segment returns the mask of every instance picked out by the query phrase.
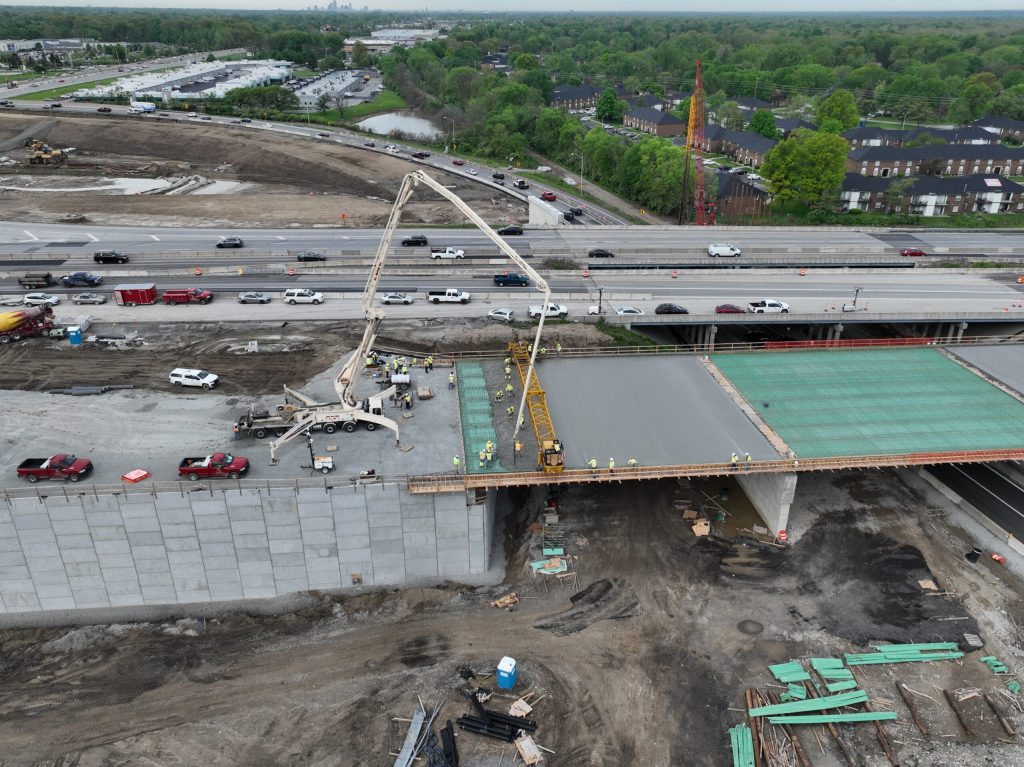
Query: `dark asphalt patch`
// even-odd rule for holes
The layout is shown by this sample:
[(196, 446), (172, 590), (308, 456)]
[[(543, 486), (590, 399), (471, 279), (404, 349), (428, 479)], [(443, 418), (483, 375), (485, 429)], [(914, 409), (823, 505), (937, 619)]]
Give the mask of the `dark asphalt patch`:
[(535, 627), (550, 631), (559, 637), (579, 632), (600, 621), (633, 617), (641, 614), (639, 599), (632, 587), (623, 579), (614, 578), (597, 580), (570, 598), (573, 606), (568, 610), (552, 618), (535, 623)]

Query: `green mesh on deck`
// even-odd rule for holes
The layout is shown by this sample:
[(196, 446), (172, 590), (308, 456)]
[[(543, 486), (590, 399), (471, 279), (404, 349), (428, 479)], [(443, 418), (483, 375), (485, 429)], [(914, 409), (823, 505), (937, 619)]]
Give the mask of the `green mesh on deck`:
[[(467, 473), (484, 473), (508, 471), (497, 455), (497, 438), (492, 419), (493, 411), (482, 365), (476, 362), (457, 362), (456, 371), (464, 452), (464, 460), (463, 465)], [(490, 466), (479, 467), (479, 453), (485, 446), (488, 440), (495, 444), (495, 451)]]
[(888, 350), (790, 352), (775, 354), (713, 355), (713, 361), (766, 422), (800, 458), (1024, 448), (1024, 404), (933, 349)]

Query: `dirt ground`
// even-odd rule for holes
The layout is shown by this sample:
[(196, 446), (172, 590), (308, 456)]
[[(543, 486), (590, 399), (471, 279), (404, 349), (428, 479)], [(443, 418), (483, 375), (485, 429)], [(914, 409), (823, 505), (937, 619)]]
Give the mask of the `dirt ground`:
[[(30, 115), (0, 114), (0, 145), (10, 147), (0, 152), (20, 161), (23, 153), (23, 134), (43, 139), (54, 147), (76, 147), (65, 167), (19, 165), (0, 168), (0, 175), (85, 176), (165, 177), (198, 174), (214, 180), (246, 182), (251, 185), (234, 194), (188, 195), (118, 195), (0, 190), (0, 204), (7, 219), (29, 222), (56, 222), (78, 213), (97, 225), (227, 227), (283, 227), (288, 225), (366, 227), (383, 226), (409, 163), (377, 152), (346, 147), (330, 142), (315, 142), (246, 126), (224, 126), (166, 118), (112, 119), (86, 114), (39, 119)], [(525, 222), (525, 204), (457, 176), (432, 169), (431, 174), (461, 197), (489, 222)], [(418, 190), (403, 212), (403, 223), (461, 223), (464, 219), (450, 204), (428, 190)]]
[[(576, 589), (532, 578), (525, 564), (538, 553), (529, 529), (545, 499), (543, 491), (512, 491), (498, 501), (505, 531), (506, 580), (502, 586), (476, 589), (456, 584), (323, 597), (311, 608), (273, 618), (232, 613), (208, 620), (4, 632), (0, 637), (0, 763), (7, 765), (390, 765), (405, 733), (419, 695), (426, 706), (445, 701), (438, 724), (472, 710), (461, 689), (495, 688), (493, 665), (505, 654), (519, 661), (518, 694), (536, 690), (536, 740), (556, 753), (544, 755), (549, 765), (729, 765), (727, 728), (740, 720), (743, 687), (769, 684), (768, 663), (865, 649), (863, 642), (955, 639), (976, 625), (990, 652), (1013, 666), (1020, 662), (1021, 585), (989, 563), (967, 565), (960, 554), (967, 542), (914, 483), (890, 472), (803, 476), (795, 513), (807, 528), (788, 551), (692, 536), (680, 513), (700, 498), (695, 486), (669, 481), (563, 491), (558, 498), (563, 532), (585, 595), (570, 601)], [(903, 766), (1024, 765), (1020, 745), (1003, 735), (990, 711), (969, 709), (977, 737), (966, 738), (942, 697), (941, 689), (977, 687), (995, 693), (1004, 683), (976, 660), (976, 653), (961, 661), (866, 668), (856, 674), (878, 708), (897, 710), (900, 721), (886, 726)], [(465, 767), (511, 765), (510, 745), (462, 733), (457, 739)], [(815, 767), (842, 764), (827, 734), (805, 726), (798, 733)], [(869, 725), (847, 726), (844, 734), (866, 766), (886, 764)], [(919, 707), (932, 735), (920, 735), (894, 691), (897, 678), (920, 694)], [(488, 601), (513, 589), (521, 600), (512, 612), (489, 607)], [(916, 581), (933, 576), (949, 595), (925, 596)], [(513, 698), (497, 692), (486, 705), (499, 710)]]

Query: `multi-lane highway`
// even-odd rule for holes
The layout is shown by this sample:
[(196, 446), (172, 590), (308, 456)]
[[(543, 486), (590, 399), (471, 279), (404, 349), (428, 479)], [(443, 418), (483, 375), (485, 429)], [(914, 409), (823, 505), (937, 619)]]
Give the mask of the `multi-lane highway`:
[(1002, 528), (1019, 539), (1024, 540), (1024, 488), (999, 472), (990, 464), (949, 464), (928, 467), (928, 471)]

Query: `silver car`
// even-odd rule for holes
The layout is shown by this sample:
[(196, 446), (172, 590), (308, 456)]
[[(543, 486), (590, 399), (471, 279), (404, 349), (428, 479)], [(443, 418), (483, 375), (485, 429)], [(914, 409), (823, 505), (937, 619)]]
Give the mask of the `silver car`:
[(386, 305), (395, 304), (402, 304), (407, 305), (413, 303), (414, 298), (404, 293), (396, 292), (392, 292), (381, 295), (380, 302)]
[(271, 297), (265, 293), (259, 292), (243, 292), (238, 294), (238, 302), (242, 304), (248, 304), (252, 303), (259, 304), (271, 303)]
[(24, 303), (28, 305), (35, 306), (48, 305), (52, 306), (60, 304), (61, 300), (58, 296), (42, 292), (37, 292), (24, 295)]
[(71, 299), (74, 304), (103, 304), (107, 301), (104, 295), (97, 293), (83, 293), (72, 296)]
[(512, 323), (514, 320), (514, 311), (510, 308), (497, 308), (491, 310), (487, 313), (487, 317), (490, 319), (507, 323)]

